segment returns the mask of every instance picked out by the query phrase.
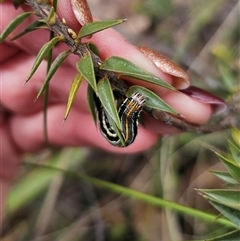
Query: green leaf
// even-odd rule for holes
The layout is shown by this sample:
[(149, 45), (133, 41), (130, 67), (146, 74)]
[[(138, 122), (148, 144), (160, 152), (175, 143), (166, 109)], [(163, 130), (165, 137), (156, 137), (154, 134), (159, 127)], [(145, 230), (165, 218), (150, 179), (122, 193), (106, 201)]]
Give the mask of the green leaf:
[(16, 35), (11, 39), (12, 41), (17, 39), (30, 32), (38, 29), (49, 29), (46, 24), (47, 23), (41, 22), (37, 20), (37, 21), (34, 22), (29, 25), (23, 30)]
[(240, 191), (238, 190), (214, 189), (198, 189), (198, 191), (202, 194), (204, 198), (217, 202), (226, 206), (233, 209), (240, 210)]
[(103, 77), (98, 83), (98, 96), (106, 112), (112, 119), (120, 130), (122, 129), (119, 117), (116, 106), (112, 90), (110, 83), (107, 77)]
[(56, 14), (54, 6), (52, 6), (49, 12), (49, 16), (48, 14), (46, 21), (49, 25), (54, 25), (56, 22)]
[(109, 58), (99, 67), (102, 69), (119, 73), (120, 76), (125, 76), (130, 77), (154, 84), (158, 85), (165, 88), (172, 90), (175, 90), (175, 88), (169, 84), (165, 82), (158, 77), (144, 70), (133, 63), (123, 58), (114, 56)]
[(157, 95), (153, 92), (143, 87), (135, 85), (130, 87), (127, 92), (127, 96), (131, 96), (134, 93), (138, 92), (142, 94), (143, 94), (146, 99), (145, 105), (148, 107), (156, 109), (173, 114), (178, 115), (178, 112), (171, 107)]
[[(31, 163), (31, 166), (36, 166), (37, 170), (46, 169), (52, 173), (64, 172), (67, 177), (76, 179), (76, 182), (80, 180), (91, 184), (96, 187), (121, 195), (124, 197), (130, 198), (161, 208), (163, 207), (169, 209), (173, 210), (179, 213), (203, 220), (212, 224), (214, 223), (224, 225), (224, 227), (234, 228), (236, 227), (233, 223), (228, 220), (224, 218), (218, 218), (217, 216), (207, 212), (196, 209), (173, 202), (154, 196), (120, 185), (102, 180), (97, 178), (85, 175), (80, 175), (78, 170), (76, 169), (70, 172), (69, 169), (65, 169), (61, 168), (52, 166), (54, 165), (49, 166), (49, 164), (45, 165), (37, 163)], [(15, 202), (22, 196), (20, 191), (17, 196), (15, 194)], [(65, 157), (64, 160), (72, 160), (72, 157), (68, 158)], [(27, 186), (21, 190), (28, 191)], [(79, 158), (77, 158), (77, 162), (79, 166)], [(35, 180), (33, 174), (33, 180)], [(32, 183), (30, 182), (28, 185)], [(76, 149), (79, 150), (79, 148)]]
[(234, 223), (239, 230), (240, 227), (240, 212), (239, 208), (238, 210), (231, 208), (230, 207), (220, 203), (213, 200), (208, 200), (210, 204), (214, 206), (221, 214), (227, 218), (233, 223)]
[(100, 53), (98, 48), (97, 45), (96, 45), (93, 43), (90, 42), (87, 44), (89, 48), (95, 55), (99, 56), (99, 52)]
[(44, 58), (48, 53), (54, 46), (57, 42), (64, 40), (64, 37), (62, 36), (56, 36), (44, 45), (39, 52), (36, 58), (33, 66), (29, 75), (26, 80), (26, 82), (30, 79), (37, 69), (39, 65), (40, 65)]
[(87, 36), (91, 35), (95, 33), (114, 26), (122, 23), (127, 20), (123, 19), (117, 19), (119, 20), (96, 21), (89, 23), (85, 24), (81, 29), (78, 35), (77, 39), (80, 39)]
[(94, 91), (97, 92), (97, 85), (95, 76), (94, 67), (90, 52), (87, 52), (76, 64), (78, 71), (83, 75), (86, 80), (91, 86)]
[(224, 171), (209, 171), (218, 177), (219, 178), (223, 180), (228, 183), (233, 184), (238, 184), (238, 182), (228, 173), (230, 172)]
[(240, 183), (240, 170), (239, 165), (238, 167), (234, 160), (231, 160), (229, 157), (228, 159), (216, 152), (215, 153), (223, 163), (233, 178), (236, 179), (237, 182)]
[(229, 142), (229, 148), (232, 156), (235, 161), (238, 165), (240, 168), (240, 148), (237, 147), (233, 142), (229, 141), (228, 144)]
[(18, 27), (26, 18), (33, 14), (34, 14), (36, 13), (32, 11), (30, 12), (25, 12), (19, 15), (10, 22), (9, 24), (1, 34), (0, 37), (0, 43), (2, 43), (14, 29)]
[(71, 51), (69, 50), (67, 51), (65, 51), (58, 55), (52, 64), (48, 72), (44, 82), (38, 94), (37, 95), (36, 99), (38, 99), (45, 90), (51, 79), (57, 70), (61, 65), (65, 59), (69, 56), (70, 53), (71, 55)]
[(73, 102), (80, 86), (83, 80), (83, 78), (82, 74), (78, 73), (75, 77), (72, 83), (71, 88), (69, 94), (67, 105), (67, 107), (65, 115), (64, 120), (66, 120), (68, 116), (70, 111), (73, 104)]
[(87, 92), (87, 97), (88, 105), (90, 112), (96, 126), (97, 119), (95, 110), (94, 97), (94, 92), (90, 85), (88, 85)]
[(228, 233), (214, 238), (208, 239), (205, 240), (207, 241), (239, 241), (240, 234), (240, 230), (235, 230), (233, 231)]

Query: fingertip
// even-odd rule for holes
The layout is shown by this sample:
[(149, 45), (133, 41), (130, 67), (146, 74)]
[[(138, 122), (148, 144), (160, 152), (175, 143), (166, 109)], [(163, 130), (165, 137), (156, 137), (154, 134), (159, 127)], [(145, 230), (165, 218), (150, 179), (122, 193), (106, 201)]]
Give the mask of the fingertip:
[(202, 124), (208, 121), (212, 113), (211, 107), (209, 104), (203, 103), (192, 98), (186, 95), (179, 92), (170, 92), (170, 91), (161, 97), (167, 102), (167, 103), (185, 117), (186, 117), (186, 121), (196, 124)]

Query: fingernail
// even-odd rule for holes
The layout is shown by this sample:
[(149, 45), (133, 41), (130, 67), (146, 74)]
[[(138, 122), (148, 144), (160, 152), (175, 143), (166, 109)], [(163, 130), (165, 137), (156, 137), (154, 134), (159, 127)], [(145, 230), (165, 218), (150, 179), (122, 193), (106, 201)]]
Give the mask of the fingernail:
[(155, 66), (163, 72), (168, 74), (172, 76), (173, 80), (172, 84), (175, 88), (179, 89), (183, 89), (187, 88), (190, 84), (190, 78), (188, 74), (181, 68), (166, 57), (159, 53), (147, 47), (143, 46), (138, 46), (137, 49), (141, 52), (148, 58), (150, 59)]
[(76, 18), (81, 25), (82, 26), (83, 26), (88, 23), (93, 22), (93, 18), (90, 9), (86, 0), (71, 0), (71, 4), (72, 6), (73, 12)]
[(213, 114), (217, 114), (224, 111), (227, 107), (227, 105), (224, 100), (223, 100), (215, 95), (212, 94), (204, 90), (194, 86), (191, 86), (186, 89), (180, 91), (185, 94), (203, 103), (209, 104), (211, 105)]

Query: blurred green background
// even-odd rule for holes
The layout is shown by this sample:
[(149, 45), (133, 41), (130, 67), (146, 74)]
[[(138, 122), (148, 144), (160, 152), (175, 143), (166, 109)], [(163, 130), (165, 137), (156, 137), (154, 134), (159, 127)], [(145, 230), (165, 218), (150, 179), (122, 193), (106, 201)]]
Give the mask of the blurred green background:
[[(140, 201), (133, 194), (131, 198), (119, 194), (117, 190), (110, 190), (83, 179), (76, 175), (88, 175), (164, 199), (218, 215), (217, 211), (193, 189), (196, 188), (221, 188), (224, 184), (208, 171), (209, 169), (222, 170), (223, 166), (211, 149), (219, 151), (227, 151), (227, 138), (231, 139), (229, 130), (205, 135), (199, 135), (191, 133), (184, 133), (174, 136), (164, 136), (150, 151), (130, 156), (127, 152), (123, 155), (118, 155), (91, 148), (66, 148), (58, 150), (45, 150), (34, 155), (26, 154), (9, 197), (7, 209), (8, 213), (3, 228), (3, 241), (17, 240), (22, 241), (28, 240), (45, 241), (55, 240), (68, 241), (129, 241), (160, 241), (200, 240), (223, 233), (229, 229), (216, 223), (211, 223), (168, 209), (157, 207), (146, 202)], [(162, 53), (173, 60), (187, 70), (192, 79), (193, 85), (198, 86), (216, 94), (226, 100), (231, 101), (233, 93), (237, 93), (239, 77), (239, 1), (235, 0), (130, 0), (126, 1), (94, 0), (88, 0), (89, 4), (95, 16), (102, 19), (128, 18), (127, 22), (116, 28), (133, 44), (148, 46)], [(47, 166), (56, 167), (56, 170)]]

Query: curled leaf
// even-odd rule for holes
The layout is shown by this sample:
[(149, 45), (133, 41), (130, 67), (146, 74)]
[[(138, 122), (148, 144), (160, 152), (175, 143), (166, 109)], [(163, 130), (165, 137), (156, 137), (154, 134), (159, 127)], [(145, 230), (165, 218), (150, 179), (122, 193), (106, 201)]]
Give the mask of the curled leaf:
[(82, 26), (93, 21), (92, 15), (90, 9), (86, 0), (71, 0), (72, 9), (74, 14), (76, 18), (80, 24)]
[(143, 46), (139, 46), (138, 49), (140, 51), (148, 58), (152, 61), (155, 66), (163, 72), (168, 74), (172, 76), (173, 77), (173, 81), (172, 85), (178, 89), (183, 89), (187, 88), (190, 84), (190, 79), (188, 74), (181, 68), (173, 62), (166, 57), (159, 53), (147, 47)]

